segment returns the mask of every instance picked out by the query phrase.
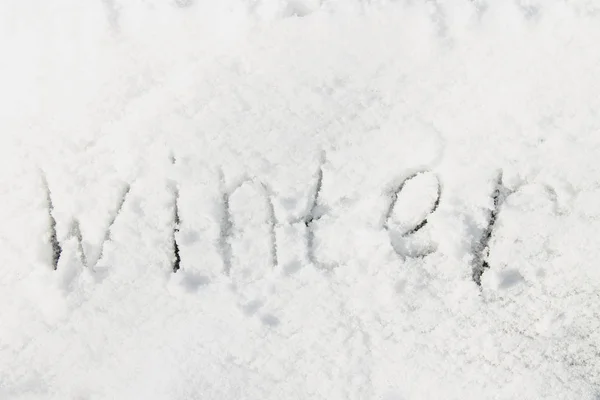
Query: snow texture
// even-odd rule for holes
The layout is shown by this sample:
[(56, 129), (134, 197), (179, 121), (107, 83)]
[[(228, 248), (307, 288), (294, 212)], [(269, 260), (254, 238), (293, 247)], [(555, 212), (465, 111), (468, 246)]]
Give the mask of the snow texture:
[(394, 400), (447, 399), (600, 399), (600, 121), (600, 6), (590, 0), (395, 0), (74, 0), (32, 1), (0, 1), (0, 302), (0, 399), (371, 399)]

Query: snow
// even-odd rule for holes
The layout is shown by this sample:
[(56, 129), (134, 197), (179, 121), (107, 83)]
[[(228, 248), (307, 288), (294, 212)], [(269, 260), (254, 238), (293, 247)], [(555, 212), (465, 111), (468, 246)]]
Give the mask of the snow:
[(0, 3), (0, 136), (0, 399), (25, 399), (579, 399), (600, 399), (600, 273), (596, 238), (600, 228), (599, 108), (599, 6), (588, 0), (509, 1), (223, 0), (110, 0), (34, 2), (7, 0)]

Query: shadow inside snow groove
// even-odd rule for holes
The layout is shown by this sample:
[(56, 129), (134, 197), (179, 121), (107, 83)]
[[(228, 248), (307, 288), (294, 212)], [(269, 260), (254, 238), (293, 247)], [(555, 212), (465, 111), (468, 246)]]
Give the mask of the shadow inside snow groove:
[[(407, 183), (421, 175), (427, 173), (431, 173), (431, 171), (424, 170), (426, 171), (420, 171), (406, 177), (389, 195), (389, 205), (384, 216), (384, 227), (391, 239), (392, 233), (390, 223), (394, 209), (398, 201), (398, 198), (400, 194), (404, 189)], [(408, 237), (418, 232), (426, 226), (428, 222), (428, 218), (437, 210), (440, 204), (442, 193), (441, 184), (439, 178), (435, 176), (437, 184), (437, 191), (436, 198), (431, 208), (427, 213), (423, 220), (407, 231), (399, 235), (402, 237)], [(399, 255), (404, 256), (404, 254), (400, 254)], [(427, 255), (426, 253), (421, 256)]]
[(278, 225), (270, 188), (264, 183), (252, 178), (245, 178), (238, 182), (231, 190), (227, 190), (223, 171), (219, 170), (219, 179), (221, 187), (222, 199), (222, 212), (219, 236), (219, 246), (224, 267), (224, 273), (230, 276), (232, 265), (232, 246), (230, 241), (232, 237), (234, 228), (233, 218), (231, 214), (231, 198), (235, 193), (239, 189), (245, 184), (249, 184), (253, 185), (259, 189), (266, 202), (268, 223), (269, 225), (269, 235), (271, 244), (270, 249), (270, 263), (273, 268), (279, 264), (276, 234), (276, 229)]
[(231, 193), (227, 192), (226, 185), (223, 169), (219, 170), (219, 180), (221, 188), (222, 198), (222, 213), (219, 228), (219, 247), (223, 264), (224, 273), (229, 276), (231, 272), (232, 251), (231, 244), (229, 241), (229, 237), (231, 236), (233, 225), (230, 206), (230, 199)]
[(310, 201), (306, 214), (303, 219), (301, 219), (306, 227), (307, 257), (309, 261), (314, 265), (319, 265), (315, 254), (314, 241), (315, 237), (314, 232), (313, 223), (319, 220), (322, 216), (322, 214), (318, 213), (318, 207), (322, 189), (324, 172), (323, 171), (323, 167), (326, 161), (326, 154), (324, 150), (321, 154), (319, 167), (316, 178), (315, 184), (313, 188), (311, 196), (309, 197)]
[(173, 228), (172, 235), (173, 257), (173, 263), (172, 268), (173, 272), (177, 272), (180, 268), (181, 264), (181, 259), (179, 246), (178, 242), (177, 237), (180, 227), (179, 200), (179, 192), (177, 188), (174, 188), (173, 193)]
[(124, 187), (120, 196), (118, 205), (115, 210), (107, 227), (103, 241), (100, 248), (100, 251), (93, 265), (95, 265), (102, 259), (104, 255), (105, 247), (106, 243), (111, 240), (111, 234), (112, 228), (117, 218), (121, 213), (126, 200), (131, 190), (131, 184), (126, 184)]
[(54, 270), (57, 270), (59, 261), (62, 253), (62, 248), (58, 240), (57, 236), (56, 225), (56, 221), (53, 214), (54, 208), (52, 197), (49, 185), (46, 176), (42, 171), (41, 176), (43, 186), (46, 196), (46, 204), (48, 212), (49, 220), (49, 237), (52, 253), (52, 266)]
[(481, 288), (481, 279), (484, 272), (490, 267), (487, 260), (489, 253), (489, 244), (491, 240), (493, 232), (498, 215), (500, 209), (507, 196), (507, 190), (503, 183), (503, 175), (501, 171), (497, 177), (494, 190), (492, 196), (493, 202), (493, 206), (489, 214), (489, 222), (481, 237), (480, 242), (476, 245), (474, 259), (472, 275), (473, 281)]
[(272, 193), (268, 186), (263, 183), (257, 183), (260, 187), (266, 200), (267, 210), (269, 222), (269, 231), (271, 246), (270, 252), (271, 260), (271, 267), (277, 267), (279, 263), (278, 250), (277, 245), (276, 230), (278, 223), (275, 213), (275, 210), (272, 197)]
[[(126, 184), (122, 193), (119, 198), (118, 205), (110, 220), (103, 238), (98, 255), (94, 261), (90, 262), (85, 252), (83, 245), (83, 236), (81, 230), (80, 223), (77, 218), (72, 221), (67, 239), (75, 238), (77, 242), (77, 249), (80, 260), (84, 267), (93, 267), (103, 258), (106, 243), (111, 240), (111, 231), (114, 224), (123, 207), (131, 188), (131, 184)], [(57, 224), (54, 214), (54, 207), (52, 199), (51, 192), (46, 176), (42, 172), (42, 182), (46, 195), (47, 206), (50, 223), (49, 229), (50, 241), (52, 252), (52, 268), (57, 271), (63, 252), (63, 248), (58, 238), (56, 226)]]
[(74, 237), (77, 242), (77, 250), (82, 266), (86, 267), (88, 266), (88, 262), (83, 246), (83, 239), (79, 222), (76, 218), (72, 223), (69, 235), (69, 238)]

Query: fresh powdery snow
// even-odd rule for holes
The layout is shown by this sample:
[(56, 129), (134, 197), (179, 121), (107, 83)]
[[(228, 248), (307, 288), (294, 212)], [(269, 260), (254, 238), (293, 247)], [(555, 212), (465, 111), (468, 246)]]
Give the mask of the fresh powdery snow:
[(0, 9), (0, 399), (264, 400), (303, 399), (457, 400), (600, 399), (600, 4), (591, 0), (1, 0)]

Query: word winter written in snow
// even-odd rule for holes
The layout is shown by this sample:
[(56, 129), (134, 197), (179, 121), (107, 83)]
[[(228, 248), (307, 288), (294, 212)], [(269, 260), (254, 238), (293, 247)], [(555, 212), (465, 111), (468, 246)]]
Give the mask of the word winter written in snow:
[[(437, 209), (443, 197), (438, 177), (430, 171), (420, 171), (405, 178), (387, 194), (388, 201), (385, 211), (383, 228), (387, 231), (393, 250), (402, 257), (424, 257), (434, 251), (431, 247), (411, 246), (411, 239), (428, 224), (428, 219)], [(225, 274), (229, 274), (231, 267), (232, 250), (230, 241), (232, 234), (232, 219), (230, 207), (230, 198), (245, 184), (254, 185), (267, 204), (269, 233), (271, 242), (270, 261), (273, 267), (278, 266), (277, 241), (276, 228), (286, 224), (279, 224), (276, 220), (272, 198), (273, 196), (266, 185), (255, 179), (246, 179), (230, 190), (222, 190), (222, 205), (223, 213), (220, 224), (220, 253), (223, 263)], [(435, 182), (436, 192), (426, 213), (410, 223), (398, 222), (395, 217), (401, 207), (401, 197), (407, 186), (420, 179)], [(481, 276), (489, 266), (486, 260), (489, 249), (489, 244), (500, 207), (506, 196), (506, 189), (502, 183), (502, 174), (499, 173), (493, 195), (493, 206), (489, 216), (488, 224), (475, 248), (476, 252), (472, 268), (472, 277), (476, 284), (481, 286)], [(305, 242), (307, 259), (314, 265), (323, 267), (315, 253), (315, 224), (325, 215), (319, 212), (320, 195), (323, 181), (323, 168), (319, 169), (310, 199), (310, 204), (304, 216), (291, 223), (302, 223), (305, 227)], [(103, 257), (106, 243), (111, 240), (111, 230), (125, 203), (131, 187), (127, 184), (123, 189), (116, 208), (109, 222), (98, 254), (91, 260), (84, 251), (82, 234), (77, 219), (72, 222), (67, 240), (75, 238), (78, 245), (77, 252), (84, 267), (95, 266)], [(63, 250), (63, 246), (57, 235), (53, 201), (47, 180), (43, 176), (43, 183), (47, 197), (47, 205), (49, 220), (49, 243), (52, 249), (52, 268), (57, 271)], [(179, 211), (179, 191), (173, 188), (172, 271), (177, 272), (181, 266), (181, 259), (177, 234), (182, 223)], [(224, 180), (221, 172), (220, 181)]]

